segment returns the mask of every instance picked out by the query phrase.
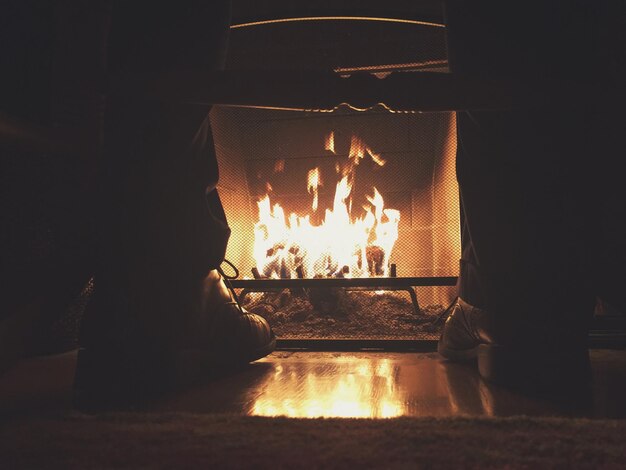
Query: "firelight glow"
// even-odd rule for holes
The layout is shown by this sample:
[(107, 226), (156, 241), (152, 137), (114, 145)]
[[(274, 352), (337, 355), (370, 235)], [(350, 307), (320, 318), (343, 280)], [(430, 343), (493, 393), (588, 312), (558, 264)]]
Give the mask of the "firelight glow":
[(263, 393), (255, 400), (250, 414), (260, 416), (285, 416), (295, 418), (341, 417), (346, 418), (392, 418), (406, 414), (406, 397), (403, 391), (397, 386), (396, 379), (397, 370), (388, 359), (377, 359), (346, 357), (335, 362), (335, 367), (344, 372), (335, 380), (329, 380), (324, 368), (309, 370), (306, 374), (302, 374), (296, 365), (287, 363), (276, 368), (275, 374), (268, 376), (262, 387)]
[[(268, 193), (258, 202), (259, 218), (254, 228), (254, 256), (257, 268), (264, 276), (273, 278), (334, 276), (353, 277), (388, 276), (389, 259), (398, 236), (399, 210), (385, 208), (383, 197), (376, 188), (372, 188), (372, 195), (367, 197), (368, 202), (359, 216), (352, 214), (352, 192), (355, 176), (355, 168), (367, 155), (380, 167), (386, 163), (382, 157), (373, 151), (357, 136), (352, 136), (348, 164), (336, 166), (340, 179), (336, 186), (332, 208), (327, 208), (320, 223), (312, 224), (311, 214), (299, 215), (292, 213), (286, 216), (284, 209), (278, 204), (272, 204)], [(322, 183), (320, 168), (313, 168), (308, 172), (307, 191), (312, 197), (311, 211), (315, 214), (319, 208), (319, 188)], [(334, 133), (326, 138), (326, 149), (334, 152)]]
[(318, 189), (321, 184), (321, 181), (319, 168), (314, 168), (308, 172), (307, 178), (308, 182), (308, 186), (307, 189), (310, 194), (313, 194), (314, 199), (313, 200), (312, 207), (313, 211), (316, 211), (318, 207)]
[(337, 153), (335, 152), (334, 143), (334, 133), (335, 132), (331, 131), (325, 140), (325, 150), (332, 152), (333, 154)]

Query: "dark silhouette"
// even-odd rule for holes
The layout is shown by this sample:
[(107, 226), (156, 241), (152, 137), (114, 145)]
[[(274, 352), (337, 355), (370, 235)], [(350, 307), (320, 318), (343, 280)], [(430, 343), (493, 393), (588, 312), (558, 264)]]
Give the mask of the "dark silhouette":
[[(595, 93), (600, 87), (622, 89), (624, 41), (610, 36), (619, 27), (607, 2), (573, 1), (508, 3), (455, 1), (446, 2), (447, 34), (451, 72), (469, 76), (483, 76), (532, 83), (538, 94), (555, 84), (576, 84), (588, 92), (571, 98), (566, 105), (555, 107), (548, 103), (498, 111), (457, 112), (458, 139), (457, 170), (462, 206), (462, 251), (459, 299), (447, 323), (438, 349), (451, 360), (471, 359), (478, 354), (480, 371), (490, 379), (510, 375), (528, 381), (521, 368), (536, 376), (543, 369), (557, 379), (562, 368), (583, 369), (587, 350), (587, 334), (597, 296), (623, 309), (624, 305), (619, 286), (624, 285), (624, 243), (624, 199), (618, 179), (621, 148), (618, 135), (625, 121), (612, 105), (598, 101)], [(610, 98), (623, 104), (623, 98), (616, 94)]]
[[(95, 275), (95, 293), (87, 308), (83, 322), (77, 376), (77, 404), (82, 407), (97, 406), (104, 402), (140, 397), (179, 384), (183, 370), (193, 378), (193, 369), (200, 376), (216, 365), (238, 366), (269, 354), (276, 344), (273, 334), (264, 318), (243, 312), (225, 285), (220, 270), (230, 232), (216, 187), (219, 175), (207, 106), (142, 97), (140, 92), (136, 95), (111, 93), (107, 98), (104, 120), (104, 151), (99, 169), (97, 243), (97, 261)], [(230, 2), (186, 1), (182, 3), (113, 2), (108, 42), (107, 69), (110, 78), (138, 75), (157, 82), (163, 72), (186, 70), (200, 72), (220, 69), (224, 63), (230, 20)]]

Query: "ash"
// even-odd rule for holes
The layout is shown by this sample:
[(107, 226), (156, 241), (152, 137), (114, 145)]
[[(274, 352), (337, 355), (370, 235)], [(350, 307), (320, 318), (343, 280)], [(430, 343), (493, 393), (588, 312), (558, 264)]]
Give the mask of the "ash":
[(266, 318), (279, 338), (302, 339), (437, 339), (443, 322), (437, 321), (446, 308), (441, 305), (420, 305), (420, 312), (416, 314), (407, 291), (380, 291), (350, 290), (343, 288), (311, 288), (309, 289), (285, 289), (273, 292), (261, 293), (250, 293), (244, 298), (243, 306), (249, 311), (260, 315)]

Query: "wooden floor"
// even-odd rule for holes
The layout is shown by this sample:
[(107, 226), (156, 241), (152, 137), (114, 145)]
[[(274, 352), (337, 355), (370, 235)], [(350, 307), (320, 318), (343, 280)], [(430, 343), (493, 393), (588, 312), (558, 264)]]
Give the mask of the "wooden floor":
[[(576, 416), (626, 418), (626, 350), (591, 350), (593, 377), (592, 386), (589, 394), (577, 394), (572, 391), (561, 392), (556, 396), (545, 395), (533, 396), (489, 384), (481, 380), (473, 366), (448, 363), (435, 353), (347, 352), (300, 352), (278, 351), (238, 372), (216, 378), (205, 384), (146, 405), (147, 409), (157, 411), (180, 411), (205, 413), (228, 412), (249, 415), (303, 417), (361, 417), (388, 418), (400, 416), (500, 416), (525, 415)], [(23, 361), (0, 377), (0, 412), (38, 409), (69, 409), (71, 405), (71, 388), (76, 358), (75, 351), (61, 355)]]

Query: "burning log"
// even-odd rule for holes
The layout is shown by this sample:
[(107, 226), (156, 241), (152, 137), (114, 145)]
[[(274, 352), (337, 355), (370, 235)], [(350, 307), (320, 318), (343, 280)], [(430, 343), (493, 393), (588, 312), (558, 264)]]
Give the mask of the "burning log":
[(270, 258), (274, 256), (276, 255), (274, 254), (280, 253), (283, 249), (284, 251), (285, 245), (282, 243), (276, 243), (271, 248), (267, 249), (266, 253), (266, 257)]
[[(385, 269), (384, 270), (385, 251), (381, 247), (374, 245), (370, 245), (365, 248), (365, 253), (367, 265), (367, 270), (370, 275), (384, 275)], [(362, 257), (360, 252), (357, 253), (358, 265), (359, 269), (362, 269)]]
[(376, 275), (384, 275), (384, 266), (385, 252), (381, 247), (373, 245), (375, 246), (366, 246), (366, 255), (368, 270), (371, 274)]
[(274, 278), (287, 279), (294, 277), (303, 278), (307, 277), (307, 273), (303, 263), (307, 253), (296, 243), (287, 244), (283, 242), (279, 242), (266, 250), (266, 255), (263, 261), (262, 268), (262, 275), (269, 278), (274, 277)]
[(290, 272), (287, 267), (284, 260), (283, 259), (280, 268), (280, 278), (283, 279), (290, 279), (291, 277)]

